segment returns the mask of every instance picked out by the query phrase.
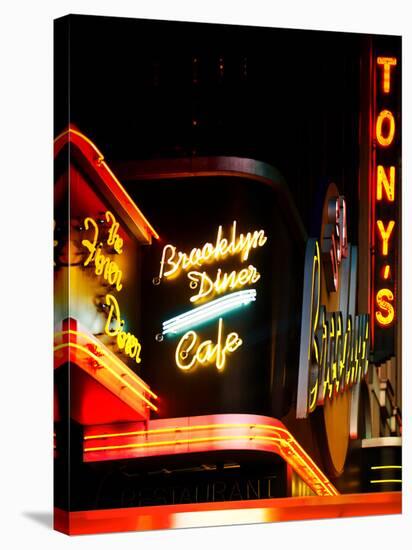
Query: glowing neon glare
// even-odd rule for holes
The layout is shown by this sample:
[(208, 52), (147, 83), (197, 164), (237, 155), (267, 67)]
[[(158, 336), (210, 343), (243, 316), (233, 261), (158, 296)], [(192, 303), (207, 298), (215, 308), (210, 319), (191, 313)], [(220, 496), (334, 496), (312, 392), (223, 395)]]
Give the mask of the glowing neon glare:
[(390, 202), (394, 202), (395, 198), (395, 167), (390, 165), (389, 170), (389, 178), (388, 176), (385, 167), (381, 165), (377, 165), (377, 180), (376, 197), (377, 201), (381, 201), (383, 197), (383, 190), (385, 191), (386, 199)]
[(256, 300), (256, 289), (250, 289), (229, 294), (206, 304), (199, 306), (195, 309), (175, 317), (163, 323), (163, 334), (176, 334), (185, 330), (190, 327), (195, 326), (225, 314), (237, 308), (247, 305)]
[(222, 236), (223, 228), (219, 225), (215, 244), (210, 243), (206, 243), (200, 248), (194, 248), (188, 253), (181, 252), (173, 245), (167, 244), (163, 249), (159, 274), (159, 279), (178, 276), (181, 270), (186, 271), (200, 267), (201, 265), (223, 260), (229, 256), (239, 255), (242, 262), (247, 260), (251, 251), (256, 248), (261, 247), (266, 243), (267, 238), (263, 229), (257, 230), (253, 232), (236, 234), (237, 222), (233, 221), (230, 240)]
[(377, 64), (382, 67), (383, 71), (383, 75), (382, 88), (384, 93), (388, 94), (390, 91), (390, 87), (391, 67), (397, 66), (397, 59), (392, 57), (377, 57)]
[(382, 326), (388, 326), (393, 323), (395, 313), (394, 308), (390, 302), (393, 302), (394, 296), (391, 290), (387, 288), (383, 288), (377, 292), (376, 297), (376, 303), (379, 309), (375, 314), (377, 322)]
[[(198, 365), (206, 366), (214, 362), (218, 370), (223, 370), (226, 363), (226, 357), (228, 353), (232, 353), (241, 346), (243, 342), (236, 332), (228, 333), (223, 346), (223, 321), (219, 317), (218, 330), (218, 336), (216, 346), (211, 340), (207, 340), (201, 343), (198, 342), (198, 336), (196, 332), (190, 331), (183, 335), (176, 348), (175, 357), (176, 365), (182, 370), (187, 371)], [(189, 362), (184, 362), (189, 358)]]
[[(379, 114), (377, 118), (376, 125), (376, 138), (380, 146), (387, 147), (392, 143), (395, 135), (395, 120), (393, 115), (391, 111), (387, 110), (382, 110)], [(386, 121), (387, 131), (385, 136), (383, 133), (383, 126)]]

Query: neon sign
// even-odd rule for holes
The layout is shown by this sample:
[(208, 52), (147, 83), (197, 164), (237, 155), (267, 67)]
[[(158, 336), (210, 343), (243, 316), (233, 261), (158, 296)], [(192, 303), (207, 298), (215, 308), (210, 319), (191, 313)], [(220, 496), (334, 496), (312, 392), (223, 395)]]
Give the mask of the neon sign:
[(223, 274), (219, 269), (214, 281), (205, 271), (199, 271), (197, 268), (227, 259), (228, 257), (239, 256), (241, 262), (246, 262), (252, 250), (263, 246), (267, 241), (267, 237), (262, 229), (251, 232), (237, 234), (237, 222), (233, 220), (229, 239), (223, 236), (223, 228), (219, 225), (215, 244), (208, 242), (199, 248), (194, 248), (188, 253), (180, 251), (173, 245), (167, 244), (163, 249), (158, 280), (177, 278), (182, 272), (187, 272), (191, 290), (199, 287), (199, 292), (190, 299), (195, 302), (201, 298), (207, 297), (214, 293), (222, 293), (229, 289), (233, 289), (255, 283), (261, 276), (252, 264), (238, 272), (233, 271), (229, 274)]
[(309, 239), (306, 249), (304, 277), (304, 289), (302, 309), (301, 336), (297, 403), (297, 418), (305, 418), (327, 399), (333, 399), (338, 393), (342, 393), (365, 377), (368, 371), (369, 341), (369, 316), (365, 314), (355, 315), (357, 255), (357, 248), (348, 244), (345, 264), (342, 268), (340, 287), (341, 296), (345, 296), (342, 311), (327, 312), (325, 306), (321, 304), (322, 266), (319, 244), (316, 239)]
[[(88, 266), (93, 261), (95, 269), (95, 274), (99, 276), (103, 275), (103, 278), (108, 281), (110, 285), (115, 285), (117, 291), (122, 290), (121, 278), (122, 280), (122, 272), (115, 261), (112, 261), (110, 257), (106, 256), (102, 253), (103, 242), (99, 242), (99, 229), (96, 221), (89, 217), (84, 219), (84, 226), (87, 231), (91, 226), (93, 229), (93, 240), (83, 239), (82, 245), (89, 250), (89, 254), (84, 263), (84, 266)], [(107, 240), (107, 245), (112, 245), (115, 251), (120, 255), (123, 251), (123, 240), (117, 234), (119, 225), (116, 221), (112, 213), (108, 211), (105, 216), (107, 222), (112, 223)]]
[[(237, 222), (233, 221), (230, 240), (222, 236), (223, 231), (222, 226), (219, 226), (215, 245), (208, 242), (204, 244), (202, 248), (193, 248), (188, 254), (178, 251), (174, 246), (169, 244), (164, 247), (161, 263), (159, 278), (166, 277), (172, 277), (177, 271), (181, 269), (186, 271), (191, 268), (216, 261), (224, 260), (229, 256), (239, 255), (242, 262), (247, 260), (252, 249), (263, 246), (267, 240), (264, 230), (256, 230), (252, 232), (236, 234)], [(164, 269), (166, 265), (170, 269)]]
[(199, 365), (205, 366), (214, 363), (218, 370), (223, 370), (225, 366), (227, 354), (232, 353), (238, 349), (242, 344), (242, 340), (236, 332), (232, 332), (228, 334), (223, 345), (223, 320), (219, 317), (217, 343), (215, 344), (210, 340), (206, 340), (201, 343), (199, 337), (195, 331), (189, 331), (181, 338), (177, 346), (175, 356), (176, 364), (178, 368), (185, 371), (190, 370)]
[[(105, 221), (110, 224), (108, 233), (105, 239), (102, 239), (98, 224), (93, 218), (87, 217), (84, 221), (84, 227), (86, 231), (92, 228), (93, 232), (92, 240), (86, 239), (82, 239), (82, 244), (88, 251), (88, 255), (83, 264), (86, 267), (92, 265), (97, 276), (101, 277), (111, 285), (114, 290), (121, 291), (123, 287), (122, 282), (122, 271), (116, 262), (108, 255), (103, 253), (103, 247), (105, 243), (115, 254), (122, 254), (124, 242), (118, 233), (120, 227), (114, 215), (108, 210), (105, 214)], [(137, 363), (141, 362), (140, 352), (141, 350), (141, 344), (136, 336), (124, 330), (125, 321), (122, 318), (119, 305), (116, 297), (112, 294), (108, 293), (105, 297), (105, 301), (103, 305), (104, 309), (108, 311), (107, 319), (104, 328), (104, 332), (107, 336), (115, 338), (118, 348)]]
[(376, 324), (376, 329), (386, 330), (393, 326), (396, 314), (395, 307), (396, 272), (395, 274), (396, 257), (397, 203), (396, 205), (398, 178), (398, 171), (395, 165), (396, 153), (399, 131), (396, 120), (396, 81), (397, 57), (377, 56), (375, 60), (375, 76), (376, 80), (375, 93), (375, 118), (373, 139), (375, 144), (372, 195), (373, 199), (372, 220), (372, 237), (374, 254), (372, 258), (373, 289), (372, 304), (373, 319)]
[[(131, 358), (135, 358), (136, 362), (140, 364), (141, 360), (140, 355), (141, 345), (138, 339), (132, 334), (128, 332), (126, 333), (123, 329), (125, 322), (121, 317), (119, 305), (117, 299), (112, 294), (107, 294), (105, 300), (110, 309), (107, 318), (104, 330), (105, 334), (109, 336), (116, 337), (116, 341), (119, 348), (122, 351)], [(114, 322), (114, 327), (112, 326)]]
[[(225, 343), (222, 342), (223, 321), (222, 316), (256, 300), (256, 289), (232, 291), (243, 287), (252, 285), (259, 281), (261, 276), (256, 267), (250, 264), (239, 270), (234, 269), (230, 272), (223, 272), (219, 266), (214, 276), (201, 268), (237, 256), (242, 263), (247, 261), (252, 251), (265, 245), (267, 238), (263, 229), (241, 233), (237, 232), (237, 222), (233, 220), (229, 236), (225, 238), (222, 225), (218, 227), (215, 243), (208, 242), (187, 252), (179, 251), (173, 244), (168, 244), (163, 247), (160, 263), (159, 275), (153, 282), (158, 285), (163, 279), (173, 280), (186, 273), (190, 289), (197, 292), (190, 297), (190, 301), (197, 307), (163, 322), (162, 333), (156, 336), (157, 340), (162, 341), (164, 335), (172, 335), (187, 331), (180, 339), (175, 350), (175, 361), (178, 368), (185, 371), (191, 370), (198, 365), (207, 365), (214, 362), (218, 370), (223, 370), (227, 355), (234, 352), (243, 342), (237, 332), (231, 332), (226, 338)], [(219, 317), (217, 330), (218, 334), (218, 342), (215, 346), (210, 339), (201, 343), (201, 338), (192, 328), (214, 319)], [(227, 293), (225, 296), (211, 300), (217, 294)]]
[(217, 271), (217, 274), (214, 280), (205, 272), (192, 271), (187, 274), (190, 281), (190, 288), (195, 289), (199, 288), (197, 294), (191, 297), (190, 301), (194, 302), (206, 298), (215, 293), (220, 294), (228, 290), (232, 290), (256, 283), (261, 278), (260, 274), (253, 265), (250, 265), (246, 268), (244, 268), (239, 271), (234, 270), (229, 273), (222, 273), (220, 267)]

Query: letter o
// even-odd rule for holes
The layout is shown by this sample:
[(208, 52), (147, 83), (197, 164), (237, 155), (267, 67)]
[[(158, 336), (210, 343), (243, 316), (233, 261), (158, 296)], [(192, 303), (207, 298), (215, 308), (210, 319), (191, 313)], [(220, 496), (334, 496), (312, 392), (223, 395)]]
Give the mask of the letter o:
[[(387, 110), (382, 110), (379, 114), (377, 118), (376, 125), (376, 138), (380, 146), (386, 147), (390, 145), (393, 141), (395, 133), (395, 120), (393, 115), (391, 111)], [(386, 135), (383, 134), (383, 126), (386, 120), (388, 125), (388, 129)]]

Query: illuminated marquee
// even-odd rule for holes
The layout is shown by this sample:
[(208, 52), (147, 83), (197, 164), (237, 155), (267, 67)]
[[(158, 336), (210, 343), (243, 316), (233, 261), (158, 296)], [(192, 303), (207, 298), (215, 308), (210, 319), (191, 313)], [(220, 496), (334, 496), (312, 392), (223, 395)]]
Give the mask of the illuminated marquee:
[[(374, 351), (384, 348), (387, 354), (389, 349), (393, 348), (393, 328), (396, 317), (396, 294), (397, 220), (399, 173), (397, 159), (400, 129), (398, 125), (397, 106), (397, 77), (399, 70), (397, 58), (392, 56), (375, 56), (375, 78), (374, 119), (372, 139), (374, 143), (372, 197), (373, 204), (371, 220), (372, 226), (372, 242), (374, 254), (372, 256), (372, 302), (371, 307), (373, 319), (373, 341)], [(376, 360), (384, 359), (377, 352)], [(388, 338), (392, 341), (390, 345)]]
[[(97, 222), (88, 216), (84, 221), (84, 227), (86, 231), (93, 230), (92, 240), (86, 239), (82, 239), (82, 245), (87, 249), (89, 253), (83, 264), (86, 267), (90, 265), (94, 267), (94, 271), (97, 276), (101, 277), (111, 285), (114, 290), (121, 291), (123, 287), (122, 282), (122, 272), (116, 261), (112, 260), (110, 255), (104, 254), (103, 250), (104, 244), (113, 252), (119, 254), (123, 254), (123, 240), (118, 233), (119, 225), (114, 215), (109, 210), (105, 214), (105, 219), (109, 226), (108, 235), (103, 240)], [(112, 293), (107, 293), (105, 297), (105, 302), (103, 305), (108, 314), (104, 329), (104, 333), (108, 336), (115, 338), (118, 348), (131, 358), (135, 359), (136, 363), (140, 363), (141, 359), (140, 355), (141, 345), (137, 337), (131, 333), (124, 331), (125, 322), (122, 318), (117, 298)]]
[[(180, 251), (172, 244), (164, 245), (161, 258), (159, 275), (153, 282), (158, 285), (163, 279), (170, 280), (175, 279), (185, 272), (189, 281), (189, 289), (198, 291), (189, 299), (196, 307), (163, 323), (162, 333), (156, 337), (160, 342), (164, 335), (174, 335), (186, 330), (177, 345), (175, 353), (176, 366), (183, 371), (191, 370), (196, 366), (214, 364), (219, 371), (224, 369), (227, 355), (237, 350), (244, 343), (237, 332), (230, 332), (223, 343), (223, 315), (256, 300), (256, 289), (230, 291), (255, 284), (261, 277), (256, 267), (250, 264), (242, 269), (224, 273), (220, 267), (215, 275), (210, 275), (204, 268), (218, 262), (222, 262), (231, 257), (238, 257), (242, 263), (247, 261), (252, 251), (263, 246), (268, 241), (263, 229), (245, 233), (237, 233), (237, 222), (233, 221), (228, 239), (223, 233), (223, 227), (219, 225), (215, 243), (207, 242), (200, 247), (194, 248), (188, 253)], [(219, 317), (217, 331), (218, 336), (216, 345), (210, 340), (202, 341), (200, 335), (193, 330), (188, 329), (212, 320)], [(215, 296), (227, 292), (224, 296), (208, 301)]]

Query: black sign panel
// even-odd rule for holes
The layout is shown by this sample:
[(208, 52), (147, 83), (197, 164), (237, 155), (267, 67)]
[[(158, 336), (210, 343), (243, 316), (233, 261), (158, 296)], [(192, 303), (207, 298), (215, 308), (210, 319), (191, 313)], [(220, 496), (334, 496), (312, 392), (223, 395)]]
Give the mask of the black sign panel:
[[(227, 413), (252, 413), (281, 417), (287, 413), (292, 404), (292, 395), (296, 390), (303, 273), (304, 239), (293, 216), (293, 208), (279, 189), (280, 181), (273, 183), (254, 181), (249, 177), (216, 176), (136, 181), (127, 188), (136, 202), (143, 209), (159, 233), (160, 239), (144, 249), (142, 265), (143, 283), (142, 322), (143, 329), (142, 352), (142, 376), (159, 395), (159, 413), (161, 417)], [(176, 333), (166, 331), (169, 326), (178, 327)]]

